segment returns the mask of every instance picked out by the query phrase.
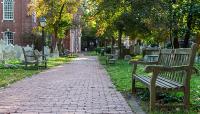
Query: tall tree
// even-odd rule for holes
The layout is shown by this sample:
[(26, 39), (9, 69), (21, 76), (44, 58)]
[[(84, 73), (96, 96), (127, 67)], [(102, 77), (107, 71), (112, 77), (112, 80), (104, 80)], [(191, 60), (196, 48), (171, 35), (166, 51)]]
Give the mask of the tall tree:
[(47, 19), (47, 26), (49, 27), (46, 27), (49, 32), (54, 34), (56, 40), (54, 43), (54, 44), (58, 44), (59, 52), (61, 49), (61, 39), (64, 38), (66, 31), (71, 28), (70, 27), (72, 24), (73, 19), (73, 15), (76, 13), (78, 8), (80, 4), (80, 1), (78, 0), (58, 0), (60, 1), (54, 0), (35, 0), (28, 5), (29, 13), (30, 14), (36, 13), (36, 17), (39, 18), (43, 16)]
[[(173, 38), (173, 44), (175, 48), (179, 48), (179, 39), (185, 38), (185, 46), (188, 45), (188, 40), (195, 34), (199, 31), (199, 14), (200, 10), (199, 5), (200, 0), (189, 0), (191, 1), (185, 0), (108, 0), (87, 0), (90, 4), (92, 10), (89, 11), (93, 20), (98, 24), (96, 24), (97, 36), (103, 36), (104, 34), (108, 34), (108, 30), (113, 36), (118, 30), (118, 44), (120, 48), (121, 41), (120, 39), (123, 33), (129, 36), (134, 39), (136, 38), (142, 39), (147, 42), (155, 43), (162, 42), (169, 40), (169, 38)], [(123, 22), (122, 26), (119, 26), (119, 22)]]
[(180, 39), (184, 40), (184, 45), (182, 45), (186, 48), (189, 47), (189, 40), (197, 34), (197, 33), (200, 29), (199, 25), (200, 25), (199, 21), (200, 17), (199, 15), (200, 11), (200, 1), (198, 0), (173, 0), (177, 2), (173, 5), (174, 15), (173, 13), (175, 20), (173, 21), (177, 24), (174, 25), (174, 29), (175, 28), (173, 32), (175, 33), (174, 36), (174, 37), (178, 37)]

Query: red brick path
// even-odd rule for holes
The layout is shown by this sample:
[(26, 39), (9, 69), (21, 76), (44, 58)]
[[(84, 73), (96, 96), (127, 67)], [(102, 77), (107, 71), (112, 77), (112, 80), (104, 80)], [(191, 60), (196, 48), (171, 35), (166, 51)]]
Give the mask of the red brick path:
[(0, 89), (0, 113), (23, 114), (109, 114), (132, 114), (131, 110), (125, 100), (119, 92), (117, 92), (107, 75), (106, 71), (98, 62), (96, 57), (80, 57), (71, 63), (46, 71), (30, 78), (25, 79), (16, 83), (5, 89)]

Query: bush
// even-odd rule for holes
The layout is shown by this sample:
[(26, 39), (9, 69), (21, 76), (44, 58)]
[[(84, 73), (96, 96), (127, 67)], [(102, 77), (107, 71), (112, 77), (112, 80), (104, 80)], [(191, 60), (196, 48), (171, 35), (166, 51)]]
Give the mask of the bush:
[(100, 54), (101, 52), (101, 47), (98, 47), (95, 49), (96, 53)]
[(105, 52), (110, 54), (111, 52), (111, 47), (106, 47), (105, 50)]

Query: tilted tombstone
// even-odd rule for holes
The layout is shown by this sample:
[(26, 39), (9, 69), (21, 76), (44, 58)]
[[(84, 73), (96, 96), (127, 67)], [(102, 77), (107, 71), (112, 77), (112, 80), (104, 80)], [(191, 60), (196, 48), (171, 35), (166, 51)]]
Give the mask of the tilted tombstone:
[(132, 59), (133, 58), (129, 55), (125, 55), (124, 60), (127, 60), (128, 61)]
[(16, 58), (18, 59), (22, 58), (20, 57), (23, 56), (23, 54), (22, 47), (17, 45), (15, 45), (15, 48), (14, 46), (16, 53)]
[(59, 57), (59, 53), (57, 45), (56, 45), (55, 49), (52, 54), (52, 57), (55, 58)]
[(48, 46), (45, 46), (44, 49), (44, 54), (47, 55), (48, 58), (50, 55), (50, 50)]
[(25, 51), (32, 51), (34, 49), (28, 45), (25, 47), (24, 46)]
[(0, 42), (0, 60), (1, 62), (5, 62), (4, 57), (4, 51), (6, 46), (6, 42), (5, 41), (1, 39)]
[(136, 55), (140, 54), (140, 48), (139, 44), (136, 44), (134, 48), (134, 52)]
[(9, 60), (16, 59), (16, 52), (14, 46), (11, 44), (10, 44), (6, 46), (3, 51), (3, 59), (5, 60)]
[(3, 60), (3, 50), (0, 44), (0, 62), (4, 61)]

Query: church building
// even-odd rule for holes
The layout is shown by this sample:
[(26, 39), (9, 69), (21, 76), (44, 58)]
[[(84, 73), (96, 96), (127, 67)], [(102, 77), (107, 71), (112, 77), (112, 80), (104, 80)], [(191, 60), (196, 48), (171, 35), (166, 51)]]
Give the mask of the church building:
[[(32, 32), (33, 26), (34, 28), (37, 24), (37, 20), (34, 15), (31, 16), (27, 14), (28, 10), (27, 6), (30, 2), (32, 0), (0, 0), (1, 1), (0, 6), (0, 39), (3, 39), (7, 44), (11, 44), (15, 45), (16, 44), (22, 46), (29, 44), (32, 45), (23, 37), (27, 36), (30, 36)], [(72, 52), (80, 52), (81, 50), (81, 28), (80, 24), (76, 25), (71, 27), (70, 31), (64, 40), (64, 47), (71, 51)], [(73, 22), (76, 23), (80, 23), (81, 17), (81, 16), (80, 10), (78, 13), (74, 15), (74, 19)]]

